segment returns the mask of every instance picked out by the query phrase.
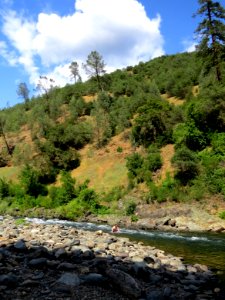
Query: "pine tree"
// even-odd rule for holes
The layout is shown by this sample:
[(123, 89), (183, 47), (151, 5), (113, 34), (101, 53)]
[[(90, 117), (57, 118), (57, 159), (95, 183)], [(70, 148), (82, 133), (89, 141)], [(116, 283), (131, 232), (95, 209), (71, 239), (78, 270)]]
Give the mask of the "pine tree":
[(83, 64), (83, 68), (84, 68), (86, 72), (89, 77), (95, 77), (97, 81), (99, 89), (102, 90), (103, 90), (102, 82), (101, 79), (101, 75), (104, 75), (106, 71), (104, 70), (105, 66), (104, 60), (103, 59), (101, 55), (96, 51), (92, 51), (88, 56), (87, 61), (86, 59), (86, 64)]
[(221, 82), (222, 78), (221, 69), (221, 63), (224, 58), (225, 48), (225, 26), (224, 22), (225, 18), (225, 10), (218, 1), (206, 0), (198, 0), (200, 7), (196, 14), (193, 16), (199, 15), (203, 17), (195, 32), (197, 33), (200, 38), (200, 42), (197, 48), (198, 53), (204, 60), (204, 64), (207, 71), (214, 68), (216, 72), (216, 77), (217, 81)]
[(75, 61), (74, 61), (70, 64), (69, 68), (71, 72), (71, 74), (75, 82), (75, 83), (83, 81), (81, 79), (81, 77), (79, 73), (79, 66), (77, 62)]

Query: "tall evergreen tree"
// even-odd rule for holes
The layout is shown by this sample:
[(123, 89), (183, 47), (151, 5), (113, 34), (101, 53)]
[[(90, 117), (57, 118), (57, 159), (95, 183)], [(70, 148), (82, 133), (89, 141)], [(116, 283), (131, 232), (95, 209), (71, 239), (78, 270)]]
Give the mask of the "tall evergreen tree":
[(83, 67), (88, 75), (91, 77), (95, 77), (97, 81), (99, 89), (102, 90), (103, 90), (102, 82), (101, 79), (101, 75), (105, 74), (106, 71), (104, 70), (105, 66), (104, 60), (103, 59), (101, 55), (96, 51), (92, 51), (88, 56), (87, 61), (86, 59), (86, 64), (83, 64)]
[(25, 82), (20, 82), (22, 83), (19, 83), (17, 90), (17, 92), (18, 96), (23, 98), (26, 106), (27, 106), (27, 105), (29, 101), (29, 90)]
[(198, 52), (203, 58), (205, 62), (205, 66), (207, 70), (215, 67), (217, 81), (221, 82), (222, 78), (221, 69), (221, 63), (224, 57), (225, 49), (225, 23), (224, 25), (225, 17), (225, 10), (219, 2), (220, 1), (204, 0), (198, 0), (200, 7), (196, 14), (193, 16), (199, 15), (203, 17), (196, 30), (196, 32), (200, 38), (200, 42), (197, 48)]

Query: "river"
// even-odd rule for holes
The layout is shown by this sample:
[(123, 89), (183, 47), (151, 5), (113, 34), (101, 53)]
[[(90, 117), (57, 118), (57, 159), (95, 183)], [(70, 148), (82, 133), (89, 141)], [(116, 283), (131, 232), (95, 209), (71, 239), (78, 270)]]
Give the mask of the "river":
[[(166, 252), (183, 258), (185, 263), (193, 264), (198, 263), (207, 265), (212, 270), (219, 275), (220, 280), (225, 286), (225, 234), (213, 233), (202, 233), (190, 232), (186, 233), (153, 231), (133, 230), (131, 229), (121, 228), (119, 235), (130, 238), (130, 240), (136, 241), (140, 241), (147, 245), (153, 246)], [(81, 229), (93, 231), (100, 230), (104, 232), (111, 232), (111, 227), (108, 225), (102, 225), (90, 223), (73, 222), (62, 220), (53, 220), (31, 219), (27, 218), (28, 221), (32, 222), (48, 224), (61, 224), (66, 226), (70, 226)]]

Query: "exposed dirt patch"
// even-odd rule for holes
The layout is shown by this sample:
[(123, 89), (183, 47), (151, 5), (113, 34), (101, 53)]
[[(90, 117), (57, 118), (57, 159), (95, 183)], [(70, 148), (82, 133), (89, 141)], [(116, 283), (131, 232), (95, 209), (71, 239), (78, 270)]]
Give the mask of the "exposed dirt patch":
[(84, 101), (88, 103), (88, 102), (92, 102), (97, 99), (97, 95), (84, 95), (86, 96), (82, 96), (84, 100)]
[(184, 100), (181, 99), (176, 97), (170, 97), (166, 94), (163, 94), (161, 95), (163, 99), (167, 100), (170, 104), (177, 105), (182, 105), (184, 104)]

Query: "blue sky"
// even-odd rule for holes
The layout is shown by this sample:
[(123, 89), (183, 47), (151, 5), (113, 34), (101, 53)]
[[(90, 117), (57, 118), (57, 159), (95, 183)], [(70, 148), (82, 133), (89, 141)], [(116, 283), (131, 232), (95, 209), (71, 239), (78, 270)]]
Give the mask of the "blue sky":
[[(0, 71), (1, 75), (0, 86), (0, 109), (5, 107), (12, 106), (21, 101), (16, 92), (19, 83), (24, 82), (28, 85), (31, 97), (40, 75), (54, 79), (56, 84), (60, 86), (71, 83), (69, 65), (72, 61), (76, 61), (81, 66), (91, 51), (96, 50), (103, 56), (108, 72), (131, 65), (137, 64), (141, 61), (147, 61), (155, 57), (165, 54), (172, 54), (194, 50), (194, 32), (199, 22), (198, 18), (191, 17), (199, 7), (198, 0), (62, 0), (0, 0)], [(85, 80), (85, 75), (81, 67), (80, 68), (81, 76)], [(225, 0), (220, 0), (221, 5), (225, 7)]]

